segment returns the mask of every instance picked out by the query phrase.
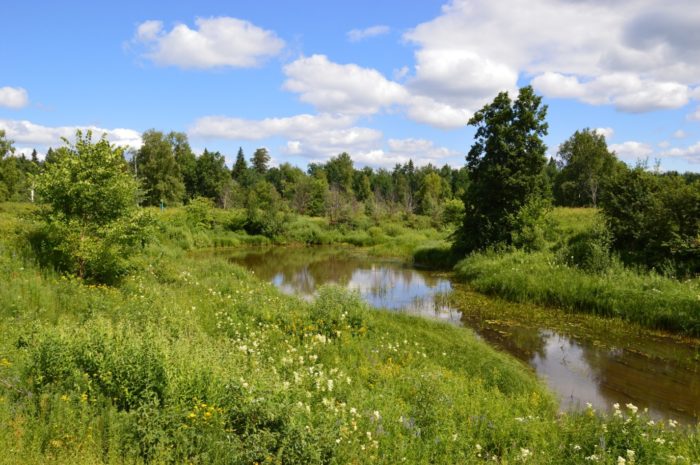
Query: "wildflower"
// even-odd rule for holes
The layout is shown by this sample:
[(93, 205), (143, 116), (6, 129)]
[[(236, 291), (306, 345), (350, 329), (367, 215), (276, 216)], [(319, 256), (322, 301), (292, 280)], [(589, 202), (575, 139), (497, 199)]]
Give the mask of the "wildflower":
[(620, 404), (618, 403), (614, 403), (613, 406), (614, 410), (619, 410), (620, 408)]
[(525, 448), (521, 448), (520, 450), (522, 459), (527, 459), (530, 455), (531, 457), (532, 453), (529, 449)]
[(627, 457), (630, 461), (630, 462), (634, 462), (635, 456), (635, 451), (629, 449), (626, 451)]
[(673, 420), (674, 419), (670, 419), (669, 418), (668, 423), (671, 428), (675, 428), (677, 425), (677, 421)]
[(657, 438), (656, 437), (655, 442), (661, 445), (665, 444), (666, 441), (662, 438)]
[(617, 461), (617, 465), (625, 465), (626, 463), (626, 459), (620, 456), (618, 456)]
[(576, 452), (577, 451), (581, 450), (581, 446), (579, 445), (574, 445), (573, 448)]
[(629, 403), (625, 406), (634, 414), (636, 414), (638, 410), (638, 407), (631, 403)]
[(481, 451), (482, 449), (481, 445), (480, 444), (476, 444), (475, 447), (477, 451)]
[(379, 411), (375, 410), (373, 413), (374, 416), (377, 421), (380, 420), (381, 416)]

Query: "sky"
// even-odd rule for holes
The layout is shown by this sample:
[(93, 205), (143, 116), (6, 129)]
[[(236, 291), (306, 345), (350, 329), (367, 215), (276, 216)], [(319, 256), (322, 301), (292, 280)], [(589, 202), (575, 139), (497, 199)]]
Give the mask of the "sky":
[(135, 2), (22, 1), (3, 4), (3, 26), (0, 30), (0, 126), (14, 142), (18, 153), (45, 152), (82, 128), (105, 134), (115, 144), (138, 149), (141, 133), (149, 129), (185, 132), (197, 154), (205, 149), (221, 151), (231, 164), (240, 146), (249, 157), (257, 147), (267, 147), (275, 163), (290, 162), (302, 167), (348, 151), (357, 165), (390, 168), (411, 158), (418, 164), (462, 166), (475, 132), (467, 123), (472, 115), (504, 90), (515, 98), (519, 86), (532, 85), (548, 107), (548, 154), (555, 157), (559, 145), (577, 130), (589, 128), (599, 131), (620, 158), (633, 165), (642, 159), (665, 170), (700, 172), (700, 11), (695, 0), (652, 1), (576, 0), (385, 0), (342, 2), (324, 0), (260, 1)]

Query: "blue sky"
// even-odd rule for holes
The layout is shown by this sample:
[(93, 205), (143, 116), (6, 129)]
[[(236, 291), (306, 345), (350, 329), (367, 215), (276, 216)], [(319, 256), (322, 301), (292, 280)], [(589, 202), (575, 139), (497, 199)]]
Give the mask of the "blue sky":
[(78, 127), (105, 131), (114, 143), (138, 148), (141, 132), (150, 128), (187, 132), (194, 150), (219, 150), (231, 160), (240, 145), (249, 156), (256, 147), (267, 146), (276, 162), (288, 161), (303, 166), (347, 150), (360, 165), (390, 167), (411, 157), (418, 163), (462, 165), (474, 133), (466, 124), (471, 114), (504, 90), (515, 92), (519, 86), (532, 84), (548, 105), (550, 133), (546, 140), (551, 154), (577, 129), (596, 128), (605, 134), (611, 148), (629, 164), (638, 159), (660, 160), (663, 170), (700, 171), (700, 11), (693, 0), (678, 0), (670, 10), (661, 1), (549, 0), (359, 1), (349, 2), (309, 1), (277, 2), (259, 0), (222, 2), (13, 2), (3, 6), (4, 25), (0, 30), (0, 125), (22, 153), (57, 146)]

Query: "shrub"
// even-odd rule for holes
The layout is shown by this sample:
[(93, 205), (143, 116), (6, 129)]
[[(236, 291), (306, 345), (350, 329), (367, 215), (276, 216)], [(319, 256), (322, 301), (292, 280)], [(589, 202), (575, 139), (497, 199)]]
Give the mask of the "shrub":
[(127, 171), (121, 148), (112, 147), (104, 136), (98, 143), (92, 143), (90, 131), (84, 136), (77, 130), (75, 145), (69, 145), (65, 156), (48, 165), (36, 181), (37, 191), (44, 206), (40, 213), (45, 226), (30, 238), (36, 250), (39, 260), (60, 270), (90, 281), (102, 283), (113, 283), (127, 273), (130, 268), (129, 257), (145, 243), (152, 221), (150, 217), (137, 207), (138, 184)]
[(348, 291), (339, 286), (333, 285), (324, 285), (319, 289), (318, 294), (311, 308), (311, 318), (318, 328), (321, 333), (330, 337), (337, 337), (337, 331), (352, 330), (358, 330), (364, 325), (367, 318), (368, 310), (367, 305), (360, 297), (358, 293)]

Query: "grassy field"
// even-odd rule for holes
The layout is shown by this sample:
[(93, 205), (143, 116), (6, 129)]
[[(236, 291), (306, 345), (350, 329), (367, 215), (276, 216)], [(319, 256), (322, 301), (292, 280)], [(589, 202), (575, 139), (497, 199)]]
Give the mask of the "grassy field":
[(314, 303), (283, 295), (241, 268), (215, 257), (192, 258), (165, 236), (144, 251), (141, 270), (116, 287), (92, 286), (36, 268), (22, 244), (21, 232), (27, 221), (19, 219), (15, 207), (0, 207), (0, 333), (0, 451), (0, 463), (44, 464), (141, 463), (276, 463), (280, 464), (349, 463), (527, 463), (548, 464), (619, 463), (619, 456), (631, 463), (692, 463), (700, 461), (700, 437), (697, 430), (680, 428), (669, 422), (652, 422), (630, 405), (611, 417), (590, 410), (577, 414), (559, 415), (552, 397), (528, 369), (477, 340), (470, 331), (408, 316), (371, 311), (355, 295), (334, 287), (324, 288)]

